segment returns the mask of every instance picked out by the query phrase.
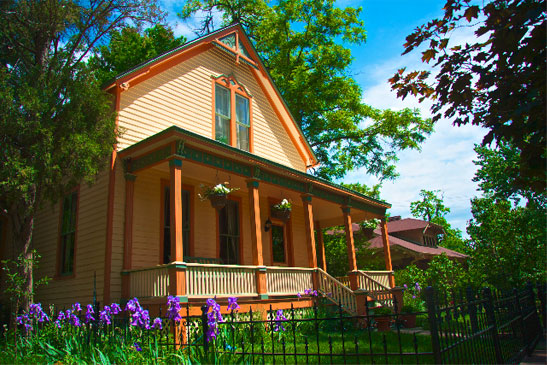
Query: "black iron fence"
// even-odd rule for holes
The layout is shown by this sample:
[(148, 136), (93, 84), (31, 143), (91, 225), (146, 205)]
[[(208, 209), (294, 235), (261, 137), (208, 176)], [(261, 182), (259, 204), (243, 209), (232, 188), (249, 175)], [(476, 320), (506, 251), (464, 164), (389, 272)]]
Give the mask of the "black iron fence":
[[(131, 318), (114, 317), (110, 325), (90, 325), (74, 329), (74, 336), (83, 336), (89, 343), (108, 341), (134, 342), (143, 347), (152, 344), (164, 348), (185, 351), (189, 355), (204, 362), (278, 363), (516, 363), (527, 353), (531, 352), (543, 334), (545, 319), (545, 286), (528, 287), (503, 293), (486, 289), (476, 293), (470, 289), (463, 293), (439, 293), (430, 287), (425, 289), (426, 311), (403, 314), (398, 311), (382, 315), (373, 302), (366, 302), (361, 315), (349, 315), (342, 306), (335, 306), (318, 297), (313, 308), (293, 308), (281, 310), (271, 306), (267, 311), (234, 311), (223, 315), (222, 320), (211, 314), (215, 309), (210, 305), (203, 307), (201, 315), (193, 315), (189, 305), (182, 309), (182, 318), (176, 321), (167, 319), (165, 311), (156, 313), (162, 319), (161, 328), (143, 330), (130, 325)], [(417, 324), (412, 328), (407, 328), (414, 320)], [(385, 326), (387, 331), (379, 331)]]

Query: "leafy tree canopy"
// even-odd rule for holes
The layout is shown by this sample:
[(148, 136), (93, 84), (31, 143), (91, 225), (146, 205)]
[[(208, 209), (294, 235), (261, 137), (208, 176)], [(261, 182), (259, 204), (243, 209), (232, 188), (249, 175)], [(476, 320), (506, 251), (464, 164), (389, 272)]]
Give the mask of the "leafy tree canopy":
[[(59, 196), (82, 181), (91, 181), (105, 164), (115, 142), (115, 125), (110, 98), (103, 93), (85, 61), (93, 49), (105, 41), (106, 35), (130, 22), (138, 25), (145, 21), (161, 21), (161, 15), (153, 0), (120, 0), (84, 2), (67, 0), (39, 1), (31, 0), (0, 2), (0, 149), (0, 205), (2, 214), (8, 216), (11, 223), (15, 247), (29, 259), (34, 216), (36, 211), (44, 201), (56, 201)], [(32, 264), (25, 268), (28, 293), (32, 292)]]
[(410, 209), (413, 216), (439, 225), (444, 228), (445, 233), (439, 243), (442, 246), (463, 253), (466, 251), (466, 244), (462, 234), (461, 230), (452, 227), (445, 217), (450, 212), (450, 208), (444, 205), (444, 198), (442, 194), (439, 190), (430, 191), (426, 190), (421, 190), (419, 195), (423, 198), (417, 201), (411, 202)]
[[(391, 79), (392, 87), (403, 98), (410, 94), (420, 97), (420, 101), (430, 97), (434, 102), (432, 109), (434, 122), (443, 117), (451, 119), (458, 126), (470, 123), (490, 129), (483, 141), (483, 146), (487, 146), (494, 140), (501, 143), (505, 140), (514, 146), (518, 159), (514, 168), (518, 173), (511, 174), (514, 184), (540, 193), (545, 190), (546, 142), (546, 38), (546, 5), (544, 0), (494, 0), (479, 2), (464, 0), (446, 0), (443, 17), (434, 19), (419, 27), (406, 38), (404, 55), (424, 45), (426, 50), (422, 52), (422, 62), (433, 63), (434, 74), (427, 71), (406, 72), (403, 68)], [(466, 27), (474, 27), (476, 38), (463, 45), (450, 45), (451, 37), (455, 30)], [(429, 78), (434, 75), (434, 82)]]
[(117, 75), (134, 67), (146, 60), (153, 58), (165, 52), (184, 44), (186, 40), (185, 36), (175, 37), (171, 28), (158, 24), (151, 28), (145, 29), (142, 35), (137, 27), (126, 27), (111, 33), (110, 42), (97, 48), (93, 57), (90, 59), (89, 64), (94, 68), (98, 79), (101, 84), (113, 79)]
[(197, 34), (205, 34), (215, 29), (214, 16), (219, 11), (222, 15), (222, 26), (239, 21), (250, 36), (255, 47), (316, 154), (321, 165), (314, 173), (328, 179), (341, 178), (350, 170), (364, 166), (368, 172), (384, 179), (394, 178), (396, 174), (394, 166), (397, 151), (404, 149), (418, 149), (420, 144), (432, 130), (431, 120), (422, 120), (417, 110), (406, 109), (399, 111), (381, 110), (362, 103), (362, 90), (348, 73), (352, 58), (350, 49), (343, 45), (359, 45), (365, 42), (365, 31), (360, 16), (361, 9), (347, 7), (343, 9), (336, 7), (333, 0), (293, 0), (281, 1), (271, 5), (263, 0), (193, 0), (186, 3), (179, 15), (184, 19), (188, 19), (198, 12), (205, 15)]
[(471, 208), (473, 219), (468, 223), (467, 231), (471, 239), (469, 250), (471, 256), (470, 265), (470, 273), (483, 282), (504, 289), (523, 285), (528, 281), (545, 280), (545, 245), (547, 238), (545, 217), (547, 212), (547, 201), (545, 193), (539, 194), (533, 191), (519, 188), (514, 185), (514, 179), (518, 172), (515, 168), (515, 161), (519, 160), (519, 150), (505, 142), (492, 149), (476, 146), (478, 158), (475, 162), (479, 167), (474, 179), (478, 183), (484, 195), (473, 199)]

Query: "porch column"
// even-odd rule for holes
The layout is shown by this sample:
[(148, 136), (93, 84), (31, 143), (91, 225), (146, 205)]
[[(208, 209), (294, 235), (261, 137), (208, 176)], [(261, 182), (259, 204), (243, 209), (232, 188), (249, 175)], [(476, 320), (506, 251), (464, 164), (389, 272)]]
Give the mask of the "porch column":
[(253, 264), (254, 266), (258, 266), (258, 270), (256, 274), (257, 292), (261, 299), (267, 299), (268, 297), (266, 283), (266, 269), (264, 265), (263, 258), (262, 229), (259, 199), (259, 193), (258, 189), (259, 185), (259, 181), (255, 179), (247, 180), (247, 187), (248, 187), (250, 211), (252, 248)]
[(317, 249), (320, 260), (320, 266), (322, 270), (327, 271), (326, 259), (324, 243), (324, 239), (323, 235), (322, 228), (319, 221), (315, 221), (315, 229), (317, 233)]
[[(382, 238), (384, 254), (386, 269), (388, 271), (392, 271), (391, 253), (390, 250), (388, 234), (387, 223), (385, 219), (385, 218), (381, 220), (381, 226)], [(395, 284), (393, 273), (389, 276), (389, 283), (392, 288), (396, 285)]]
[(182, 158), (175, 157), (169, 161), (170, 173), (170, 223), (171, 245), (171, 264), (173, 264), (169, 269), (169, 294), (173, 296), (186, 296), (186, 273), (184, 265), (181, 265), (183, 261), (183, 247), (182, 224)]
[[(137, 176), (126, 172), (125, 177), (125, 210), (124, 233), (124, 244), (123, 265), (122, 267), (123, 271), (132, 269), (132, 245), (133, 217), (134, 195), (134, 184)], [(130, 275), (127, 273), (122, 275), (122, 298), (126, 299), (130, 297)]]
[(343, 214), (343, 220), (345, 229), (348, 259), (348, 266), (350, 273), (350, 286), (353, 291), (359, 289), (357, 271), (356, 257), (355, 252), (354, 239), (352, 227), (352, 222), (350, 212), (351, 208), (347, 206), (341, 207)]
[[(304, 195), (302, 195), (302, 199), (304, 208), (305, 228), (306, 234), (306, 243), (308, 255), (308, 267), (313, 268), (317, 268), (317, 258), (315, 242), (314, 224), (312, 204), (311, 205), (312, 197), (309, 193)], [(316, 272), (314, 271), (312, 276), (313, 284), (314, 289), (318, 289), (318, 277)]]

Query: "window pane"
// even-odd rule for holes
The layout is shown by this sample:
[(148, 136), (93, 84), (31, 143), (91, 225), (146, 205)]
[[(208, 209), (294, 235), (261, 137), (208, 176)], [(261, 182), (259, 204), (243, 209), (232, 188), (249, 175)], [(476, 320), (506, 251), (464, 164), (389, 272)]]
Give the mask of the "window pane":
[(246, 127), (238, 124), (236, 129), (237, 135), (237, 147), (242, 150), (247, 151), (249, 151), (249, 127)]
[(229, 199), (226, 206), (219, 211), (219, 225), (220, 257), (224, 264), (239, 264), (239, 210), (238, 203)]
[[(167, 185), (164, 189), (164, 210), (163, 233), (163, 263), (169, 263), (172, 261), (171, 256), (171, 247), (170, 224), (170, 189)], [(190, 195), (189, 191), (182, 189), (182, 225), (183, 247), (183, 256), (189, 256), (190, 240), (190, 228), (191, 230), (190, 221)]]
[(73, 273), (74, 249), (75, 242), (77, 203), (78, 194), (76, 190), (63, 198), (62, 211), (61, 242), (61, 254), (59, 272), (63, 275)]
[(250, 126), (249, 105), (249, 100), (246, 98), (237, 94), (236, 95), (236, 121), (240, 124), (242, 124), (246, 126)]
[(230, 121), (231, 117), (230, 96), (230, 91), (227, 89), (217, 84), (215, 87), (215, 137), (216, 140), (224, 143), (229, 144), (230, 140)]
[(285, 263), (285, 249), (284, 234), (284, 230), (283, 226), (273, 225), (272, 228), (272, 244), (273, 258), (273, 262), (278, 263)]

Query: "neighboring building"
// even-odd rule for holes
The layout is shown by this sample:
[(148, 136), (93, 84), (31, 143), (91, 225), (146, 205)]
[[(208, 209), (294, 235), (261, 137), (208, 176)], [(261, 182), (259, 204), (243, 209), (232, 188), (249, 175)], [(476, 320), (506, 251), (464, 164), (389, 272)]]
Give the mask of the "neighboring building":
[[(310, 300), (296, 301), (296, 294), (312, 287), (342, 302), (350, 310), (357, 311), (356, 298), (325, 272), (325, 254), (320, 234), (316, 239), (314, 230), (339, 225), (351, 228), (351, 222), (374, 218), (383, 219), (390, 205), (310, 175), (306, 171), (317, 164), (317, 159), (241, 27), (233, 25), (195, 40), (146, 62), (116, 77), (105, 89), (113, 95), (120, 135), (108, 169), (100, 174), (92, 187), (84, 184), (69, 193), (57, 204), (46, 207), (36, 215), (32, 245), (43, 255), (35, 277), (49, 276), (53, 278), (49, 285), (37, 291), (36, 300), (47, 304), (68, 305), (76, 301), (90, 304), (95, 294), (98, 301), (105, 304), (137, 296), (147, 304), (165, 303), (165, 295), (176, 295), (198, 308), (205, 298), (239, 296), (241, 303), (263, 306), (275, 303), (276, 308), (310, 305)], [(213, 209), (209, 201), (198, 200), (201, 185), (213, 186), (226, 181), (240, 189), (230, 194), (227, 204), (222, 209)], [(293, 202), (290, 220), (273, 219), (270, 207), (285, 198)], [(352, 229), (346, 233), (350, 268), (357, 276), (366, 274), (357, 272)], [(358, 280), (353, 280), (352, 291), (359, 288)]]
[[(429, 222), (412, 218), (407, 218), (401, 219), (400, 215), (388, 219), (387, 226), (388, 231), (392, 265), (394, 269), (400, 269), (412, 264), (422, 268), (426, 268), (429, 262), (436, 256), (443, 254), (452, 259), (462, 261), (468, 256), (466, 255), (437, 245), (440, 239), (445, 233), (444, 229), (439, 225)], [(380, 227), (374, 230), (370, 243), (370, 249), (378, 250), (383, 249), (383, 246)]]

